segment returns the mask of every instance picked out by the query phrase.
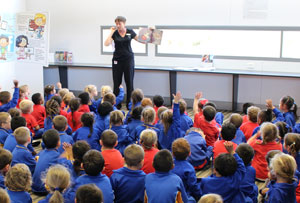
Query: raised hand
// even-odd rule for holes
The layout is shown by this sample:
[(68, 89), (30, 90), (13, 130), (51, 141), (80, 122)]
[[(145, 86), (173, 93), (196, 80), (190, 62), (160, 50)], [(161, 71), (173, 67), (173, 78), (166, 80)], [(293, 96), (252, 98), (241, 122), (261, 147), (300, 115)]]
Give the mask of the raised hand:
[(271, 99), (267, 99), (266, 102), (266, 107), (269, 109), (273, 109), (276, 107), (274, 107)]
[(14, 86), (16, 88), (18, 88), (19, 81), (17, 80), (13, 80)]
[(196, 92), (195, 97), (195, 99), (199, 100), (200, 99), (201, 99), (203, 94), (201, 93), (203, 92)]
[(62, 84), (60, 82), (56, 82), (58, 83), (56, 84), (58, 89), (60, 89), (58, 90), (62, 89)]
[(224, 141), (224, 145), (229, 154), (233, 154), (232, 155), (235, 153), (233, 145), (233, 143), (229, 141), (226, 141), (225, 143)]
[(178, 103), (181, 98), (182, 98), (181, 93), (179, 90), (176, 94), (177, 95), (173, 94), (174, 99), (174, 103)]

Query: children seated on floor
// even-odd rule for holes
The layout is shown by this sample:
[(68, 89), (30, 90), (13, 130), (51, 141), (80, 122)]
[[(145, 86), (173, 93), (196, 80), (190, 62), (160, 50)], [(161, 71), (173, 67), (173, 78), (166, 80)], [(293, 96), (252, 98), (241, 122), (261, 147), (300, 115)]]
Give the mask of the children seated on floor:
[(0, 94), (0, 112), (6, 112), (11, 108), (15, 108), (17, 104), (19, 97), (19, 92), (18, 83), (20, 83), (16, 80), (13, 80), (14, 86), (14, 91), (12, 99), (11, 97), (11, 93), (7, 91), (1, 91)]
[(6, 188), (4, 183), (4, 179), (6, 175), (6, 174), (10, 168), (10, 167), (12, 160), (12, 156), (11, 152), (5, 149), (0, 148), (0, 188), (6, 189), (4, 188)]

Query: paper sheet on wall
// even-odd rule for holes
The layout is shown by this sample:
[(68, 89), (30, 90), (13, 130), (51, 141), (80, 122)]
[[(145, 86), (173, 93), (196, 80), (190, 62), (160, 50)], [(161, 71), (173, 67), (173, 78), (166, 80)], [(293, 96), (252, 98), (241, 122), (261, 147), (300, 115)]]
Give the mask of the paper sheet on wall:
[(14, 14), (4, 13), (0, 13), (0, 62), (5, 62), (12, 61), (15, 59), (14, 50), (15, 34), (15, 23), (16, 17)]
[(45, 12), (38, 13), (34, 12), (25, 12), (23, 13), (17, 13), (16, 18), (16, 27), (15, 36), (16, 40), (15, 47), (16, 59), (17, 61), (37, 63), (42, 64), (46, 66), (48, 65), (48, 54), (49, 50), (48, 46), (49, 34), (49, 14)]

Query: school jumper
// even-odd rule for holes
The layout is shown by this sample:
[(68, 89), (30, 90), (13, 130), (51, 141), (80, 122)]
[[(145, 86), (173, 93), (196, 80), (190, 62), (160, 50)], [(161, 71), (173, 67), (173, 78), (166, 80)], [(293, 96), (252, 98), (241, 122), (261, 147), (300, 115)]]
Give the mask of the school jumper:
[(126, 167), (124, 167), (117, 170), (114, 170), (112, 175), (110, 178), (111, 184), (114, 191), (115, 197), (115, 203), (134, 202), (143, 202), (144, 196), (145, 178), (146, 174), (143, 171), (139, 170), (132, 170)]
[(143, 124), (137, 127), (136, 128), (133, 134), (133, 135), (134, 136), (129, 138), (133, 141), (132, 142), (136, 144), (137, 143), (139, 143), (140, 138), (140, 134), (141, 134), (143, 130), (149, 129), (155, 131), (158, 136), (160, 132), (160, 130), (153, 125), (149, 124)]
[(114, 149), (109, 149), (101, 151), (103, 157), (105, 161), (104, 170), (103, 168), (102, 174), (104, 174), (108, 176), (109, 178), (113, 174), (113, 170), (115, 170), (123, 167), (124, 165), (124, 160), (121, 154), (118, 150)]
[(184, 185), (186, 193), (190, 201), (194, 201), (199, 199), (201, 197), (201, 193), (200, 186), (197, 182), (197, 179), (194, 167), (186, 160), (177, 160), (175, 157), (174, 162), (175, 167), (170, 171), (172, 172), (180, 177)]
[(143, 124), (144, 123), (140, 120), (136, 119), (131, 119), (131, 121), (127, 123), (128, 130), (130, 137), (135, 137), (135, 129), (139, 126)]
[(110, 116), (108, 113), (108, 115), (104, 117), (99, 115), (97, 116), (95, 120), (94, 127), (95, 128), (97, 129), (97, 134), (100, 139), (101, 137), (101, 135), (103, 131), (109, 129), (110, 125)]
[(83, 113), (82, 112), (74, 111), (76, 112), (71, 113), (73, 112), (69, 112), (67, 116), (68, 123), (71, 128), (72, 128), (73, 132), (75, 132), (78, 128), (82, 127), (81, 121), (80, 120)]
[(241, 128), (237, 128), (235, 136), (236, 137), (232, 140), (230, 140), (238, 145), (242, 143), (246, 143), (246, 139), (244, 133), (239, 129)]
[(127, 125), (116, 126), (112, 125), (111, 127), (111, 131), (112, 130), (117, 134), (118, 138), (118, 144), (115, 148), (120, 151), (123, 156), (123, 154), (125, 149), (131, 142), (128, 131)]
[(99, 175), (93, 176), (92, 176), (85, 174), (77, 178), (74, 184), (71, 189), (67, 191), (65, 196), (69, 201), (70, 199), (70, 203), (74, 203), (75, 202), (76, 192), (78, 188), (82, 185), (89, 184), (94, 184), (102, 191), (103, 195), (104, 203), (113, 203), (114, 197), (114, 195), (109, 178), (107, 176), (100, 173)]
[(78, 112), (87, 113), (91, 112), (90, 111), (89, 106), (86, 104), (81, 104), (78, 110)]
[(298, 184), (298, 181), (292, 181), (294, 182), (290, 184), (288, 183), (277, 183), (273, 181), (270, 181), (272, 182), (268, 185), (269, 189), (269, 190), (266, 195), (267, 203), (274, 203), (272, 202), (281, 203), (296, 203), (296, 197), (295, 190)]
[(194, 122), (194, 127), (200, 128), (204, 133), (206, 136), (205, 135), (206, 145), (209, 146), (213, 146), (216, 140), (218, 139), (219, 135), (219, 130), (216, 126), (216, 121), (212, 120), (211, 122), (206, 121), (204, 117), (205, 116), (202, 116), (198, 118), (198, 123)]
[(57, 163), (58, 157), (59, 159), (60, 153), (55, 149), (44, 149), (46, 150), (42, 150), (39, 154), (39, 158), (37, 162), (36, 166), (32, 179), (32, 191), (38, 193), (46, 193), (47, 191), (45, 188), (44, 182), (41, 179), (41, 175), (51, 166)]
[(66, 167), (69, 171), (71, 175), (71, 179), (72, 183), (75, 182), (76, 179), (80, 176), (84, 174), (85, 174), (85, 173), (84, 169), (80, 169), (80, 170), (77, 175), (75, 169), (74, 171), (73, 161), (71, 161), (67, 159), (64, 157), (60, 157), (57, 164), (60, 164)]
[(15, 108), (17, 104), (19, 97), (19, 88), (14, 88), (14, 92), (13, 95), (12, 100), (5, 104), (2, 104), (0, 107), (0, 112), (6, 112), (11, 108)]
[(9, 135), (9, 133), (7, 129), (1, 128), (0, 129), (0, 144), (4, 145), (4, 144), (6, 140)]
[(7, 192), (10, 198), (11, 202), (12, 203), (32, 203), (32, 199), (29, 193), (25, 191), (12, 191), (8, 189), (7, 188)]
[(187, 159), (194, 167), (198, 167), (202, 168), (212, 156), (213, 154), (213, 148), (214, 147), (210, 146), (207, 147), (205, 139), (197, 132), (193, 131), (192, 131), (184, 137), (189, 143), (190, 144), (190, 148), (191, 154)]
[(179, 105), (178, 103), (174, 103), (173, 108), (173, 121), (166, 134), (164, 131), (164, 127), (162, 125), (160, 129), (159, 128), (160, 132), (158, 135), (158, 141), (162, 149), (167, 149), (171, 151), (172, 142), (178, 138), (180, 138), (184, 136), (184, 132), (181, 130), (180, 123), (180, 116)]
[(88, 137), (90, 133), (90, 128), (84, 126), (78, 129), (73, 133), (73, 137), (74, 141), (75, 142), (79, 140), (83, 140), (87, 141), (91, 148), (100, 151), (101, 147), (99, 142), (100, 138), (98, 135), (99, 134), (96, 128), (93, 128), (93, 132), (92, 132), (90, 137)]
[(247, 142), (248, 140), (252, 135), (253, 132), (255, 128), (259, 126), (257, 123), (254, 123), (250, 121), (247, 122), (241, 125), (240, 130), (244, 133), (246, 140)]
[(266, 160), (265, 157), (269, 151), (274, 150), (278, 150), (282, 151), (282, 147), (281, 143), (278, 143), (274, 141), (269, 142), (265, 144), (263, 144), (262, 140), (261, 140), (256, 139), (249, 143), (249, 145), (254, 149), (255, 153), (252, 163), (253, 168), (256, 170), (256, 178), (261, 179), (263, 180), (268, 178), (268, 172), (267, 167), (268, 165)]
[(23, 145), (17, 144), (15, 148), (12, 153), (13, 156), (11, 166), (14, 166), (15, 164), (22, 163), (28, 166), (32, 174), (33, 174), (35, 169), (36, 163), (36, 162), (30, 151), (29, 152), (28, 148)]
[(0, 188), (6, 189), (4, 188), (6, 188), (4, 182), (4, 177), (2, 173), (0, 173)]
[(192, 127), (193, 127), (193, 122), (191, 118), (187, 115), (184, 113), (180, 115), (180, 125), (183, 132), (185, 132)]
[(33, 107), (33, 112), (31, 114), (36, 120), (38, 124), (41, 127), (39, 128), (44, 128), (44, 121), (46, 117), (46, 114), (45, 107), (39, 104), (35, 104)]
[(168, 172), (160, 172), (156, 171), (155, 173), (151, 173), (147, 175), (146, 174), (145, 183), (145, 197), (144, 197), (147, 201), (149, 203), (157, 203), (161, 202), (168, 203), (173, 203), (177, 201), (182, 199), (183, 202), (186, 203), (188, 202), (188, 198), (185, 190), (184, 185), (180, 177), (170, 171)]
[[(12, 132), (10, 135), (9, 133), (9, 135), (5, 141), (3, 148), (9, 150), (10, 152), (14, 152), (13, 151), (15, 148), (17, 144), (16, 140)], [(34, 151), (34, 147), (33, 149), (31, 142), (30, 145), (29, 143), (27, 147), (31, 153), (32, 152)]]
[(254, 168), (249, 164), (250, 165), (246, 166), (246, 174), (244, 177), (244, 178), (241, 183), (240, 188), (241, 192), (244, 194), (246, 201), (246, 202), (250, 202), (257, 203), (258, 189), (258, 188), (255, 183), (256, 172)]
[[(213, 159), (214, 157), (214, 161), (218, 155), (222, 153), (227, 153), (227, 151), (224, 145), (224, 142), (225, 144), (226, 140), (218, 140), (220, 141), (216, 141), (214, 144), (213, 152), (214, 156)], [(236, 143), (232, 143), (233, 145), (234, 151), (236, 150), (237, 146), (237, 144)]]
[(153, 161), (154, 157), (159, 150), (156, 148), (152, 147), (151, 149), (144, 149), (144, 163), (141, 169), (145, 173), (147, 174), (155, 172), (155, 170), (153, 166)]
[(240, 190), (240, 186), (244, 177), (246, 174), (246, 169), (242, 160), (236, 153), (232, 156), (234, 156), (237, 162), (237, 169), (235, 173), (233, 175), (229, 176), (217, 177), (213, 175), (209, 177), (200, 179), (202, 194), (203, 195), (211, 193), (215, 193), (221, 195), (223, 199), (224, 203), (240, 203), (245, 202), (245, 199), (243, 195)]

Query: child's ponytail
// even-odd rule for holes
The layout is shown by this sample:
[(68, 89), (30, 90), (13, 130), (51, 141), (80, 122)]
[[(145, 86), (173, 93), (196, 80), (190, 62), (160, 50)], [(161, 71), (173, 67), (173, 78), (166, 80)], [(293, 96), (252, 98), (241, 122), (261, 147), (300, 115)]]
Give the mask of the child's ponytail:
[(89, 139), (92, 135), (93, 133), (93, 131), (94, 118), (93, 114), (89, 113), (84, 113), (81, 117), (81, 121), (84, 127), (89, 127), (90, 131), (89, 135), (88, 136)]
[(52, 196), (49, 200), (49, 203), (63, 203), (64, 201), (64, 199), (59, 188), (55, 188), (54, 191), (53, 195)]
[(78, 110), (80, 105), (79, 99), (78, 98), (74, 98), (73, 100), (72, 98), (69, 104), (71, 112), (72, 122), (74, 126), (76, 125), (76, 121), (74, 119), (74, 115), (73, 117), (74, 112)]
[(294, 100), (291, 96), (286, 96), (281, 99), (281, 103), (287, 106), (288, 111), (293, 113), (294, 115), (295, 120), (297, 120), (298, 119), (297, 114), (297, 105)]
[(286, 135), (284, 139), (284, 142), (286, 147), (289, 147), (289, 153), (294, 157), (296, 157), (298, 152), (299, 152), (300, 148), (300, 135), (295, 133), (290, 133), (286, 134)]

